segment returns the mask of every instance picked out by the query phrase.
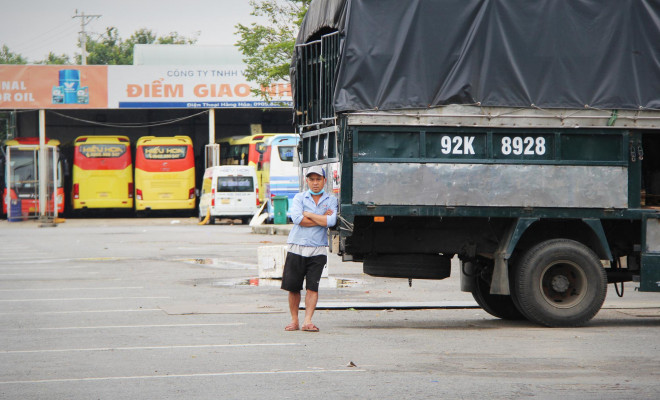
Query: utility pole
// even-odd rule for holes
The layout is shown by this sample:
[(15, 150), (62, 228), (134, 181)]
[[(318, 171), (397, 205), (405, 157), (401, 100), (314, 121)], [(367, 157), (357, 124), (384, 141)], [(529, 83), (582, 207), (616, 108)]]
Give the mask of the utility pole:
[(87, 61), (86, 59), (87, 55), (86, 50), (86, 42), (87, 38), (86, 34), (85, 27), (91, 20), (101, 17), (103, 15), (85, 15), (85, 13), (78, 14), (77, 8), (75, 12), (76, 14), (71, 18), (80, 18), (81, 25), (80, 38), (81, 52), (82, 50), (81, 57), (81, 65), (87, 65)]

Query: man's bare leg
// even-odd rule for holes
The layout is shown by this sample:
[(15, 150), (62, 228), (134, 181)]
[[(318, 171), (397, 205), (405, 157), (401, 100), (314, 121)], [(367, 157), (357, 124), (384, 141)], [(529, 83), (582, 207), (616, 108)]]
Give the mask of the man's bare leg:
[(305, 318), (303, 323), (303, 327), (308, 325), (312, 325), (312, 318), (316, 308), (318, 300), (318, 292), (316, 291), (307, 290), (305, 297)]
[(297, 330), (299, 326), (299, 320), (298, 316), (301, 297), (300, 291), (294, 292), (290, 291), (288, 296), (290, 312), (291, 316), (291, 324), (286, 326), (285, 330)]

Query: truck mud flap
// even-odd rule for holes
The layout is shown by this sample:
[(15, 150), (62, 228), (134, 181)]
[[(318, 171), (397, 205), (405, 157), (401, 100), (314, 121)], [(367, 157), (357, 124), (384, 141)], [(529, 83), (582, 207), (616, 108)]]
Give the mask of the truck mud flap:
[(660, 292), (660, 218), (655, 215), (645, 215), (643, 218), (642, 247), (641, 260), (642, 267), (640, 281), (640, 291), (647, 292)]

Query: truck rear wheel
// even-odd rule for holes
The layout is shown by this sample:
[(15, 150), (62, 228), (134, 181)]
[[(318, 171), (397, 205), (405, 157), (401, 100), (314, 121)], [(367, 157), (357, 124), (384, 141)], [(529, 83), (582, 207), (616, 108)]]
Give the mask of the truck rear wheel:
[(479, 306), (485, 311), (491, 315), (506, 320), (522, 320), (526, 318), (517, 308), (511, 296), (507, 295), (496, 295), (490, 294), (490, 283), (480, 275), (475, 278), (475, 284), (472, 293), (473, 297)]
[(556, 239), (543, 242), (529, 249), (520, 260), (514, 275), (513, 293), (521, 311), (530, 321), (552, 327), (566, 327), (583, 325), (596, 315), (603, 303), (607, 292), (607, 275), (598, 257), (591, 249), (576, 241), (564, 239)]

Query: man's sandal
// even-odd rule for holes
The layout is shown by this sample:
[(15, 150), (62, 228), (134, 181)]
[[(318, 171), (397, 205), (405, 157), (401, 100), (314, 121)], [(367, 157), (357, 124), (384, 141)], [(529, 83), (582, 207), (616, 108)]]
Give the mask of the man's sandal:
[(291, 323), (285, 327), (285, 331), (296, 331), (300, 329), (298, 324), (295, 323)]
[(309, 323), (311, 324), (303, 325), (302, 327), (302, 331), (311, 332), (319, 332), (319, 328), (315, 326), (316, 325)]

